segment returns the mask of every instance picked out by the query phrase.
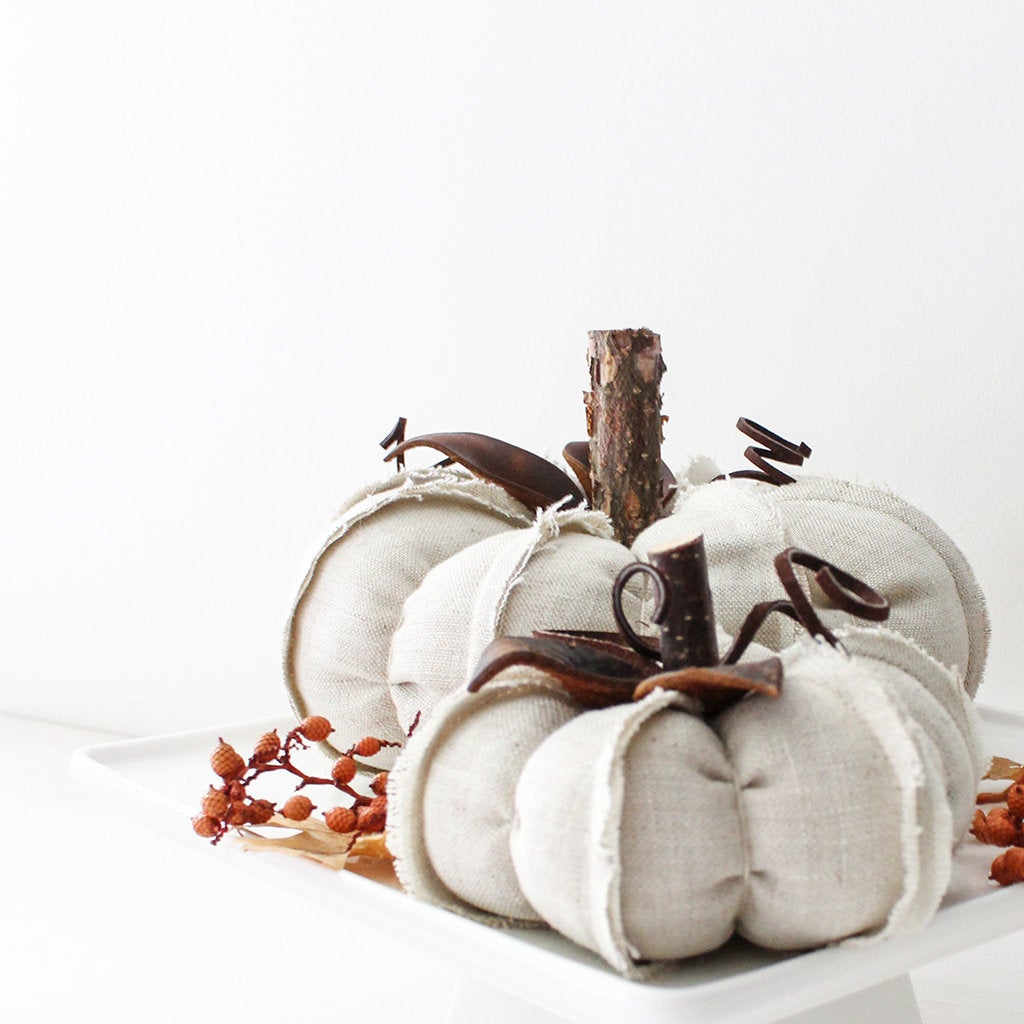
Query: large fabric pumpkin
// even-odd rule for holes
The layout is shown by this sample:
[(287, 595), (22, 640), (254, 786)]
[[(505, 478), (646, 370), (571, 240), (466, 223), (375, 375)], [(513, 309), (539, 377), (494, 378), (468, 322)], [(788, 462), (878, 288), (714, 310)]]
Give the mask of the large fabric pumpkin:
[(459, 467), (401, 471), (356, 493), (342, 506), (314, 551), (294, 599), (285, 630), (284, 678), (297, 717), (313, 714), (356, 724), (360, 732), (393, 741), (405, 738), (387, 689), (387, 665), (392, 637), (407, 597), (416, 590), (431, 569), (476, 541), (529, 525), (534, 515), (499, 486), (479, 479)]
[[(735, 632), (750, 606), (771, 596), (776, 586), (771, 560), (776, 552), (791, 546), (810, 550), (857, 576), (865, 577), (890, 600), (889, 626), (913, 639), (943, 664), (959, 672), (969, 693), (975, 695), (981, 682), (989, 641), (989, 622), (982, 591), (966, 558), (947, 534), (929, 516), (882, 486), (808, 474), (794, 479), (778, 473), (776, 484), (759, 472), (722, 478), (710, 460), (698, 459), (680, 474), (678, 491), (668, 515), (645, 530), (633, 545), (638, 558), (696, 532), (704, 534), (718, 619), (725, 631)], [(799, 626), (780, 618), (768, 626), (760, 639), (774, 650), (782, 650), (798, 636)], [(811, 597), (827, 626), (836, 628), (851, 621), (847, 614), (832, 608), (820, 590), (811, 585)], [(768, 431), (741, 419), (741, 428)]]
[[(317, 547), (300, 585), (286, 627), (283, 664), (286, 683), (296, 715), (321, 714), (358, 732), (398, 741), (418, 714), (428, 714), (445, 694), (464, 686), (482, 649), (493, 636), (555, 628), (610, 630), (607, 602), (597, 596), (618, 567), (698, 531), (704, 534), (720, 623), (730, 635), (738, 630), (746, 610), (775, 592), (770, 555), (789, 544), (808, 548), (860, 575), (870, 575), (891, 600), (890, 625), (960, 672), (971, 695), (978, 689), (987, 649), (988, 623), (981, 591), (963, 555), (931, 519), (884, 489), (832, 479), (805, 477), (782, 486), (751, 479), (712, 480), (705, 462), (688, 470), (666, 515), (640, 534), (630, 550), (611, 539), (612, 525), (602, 513), (582, 510), (583, 494), (559, 467), (510, 445), (467, 433), (416, 438), (401, 447), (433, 446), (463, 465), (404, 472), (373, 485), (348, 500)], [(796, 639), (798, 627), (776, 619), (761, 637), (772, 650), (781, 650)], [(808, 579), (811, 597), (826, 623), (835, 627), (849, 622)], [(639, 586), (629, 592), (637, 622), (645, 619)]]

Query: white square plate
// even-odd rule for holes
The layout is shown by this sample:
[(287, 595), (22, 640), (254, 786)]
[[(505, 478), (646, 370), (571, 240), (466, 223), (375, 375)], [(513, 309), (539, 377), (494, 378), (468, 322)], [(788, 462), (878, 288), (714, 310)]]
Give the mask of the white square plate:
[[(574, 1021), (589, 1024), (716, 1022), (720, 1023), (765, 1024), (800, 1014), (799, 1021), (862, 1019), (868, 1007), (862, 993), (873, 991), (910, 999), (897, 1019), (911, 1021), (916, 1013), (906, 972), (923, 964), (1024, 928), (1024, 892), (1020, 887), (998, 888), (987, 880), (988, 867), (997, 851), (968, 838), (956, 855), (952, 883), (940, 911), (925, 930), (866, 947), (831, 947), (798, 954), (768, 953), (737, 939), (714, 953), (678, 963), (643, 983), (624, 980), (594, 956), (552, 932), (541, 930), (495, 930), (409, 898), (397, 888), (390, 872), (332, 872), (308, 861), (269, 853), (245, 854), (226, 841), (210, 853), (305, 896), (351, 920), (356, 915), (384, 930), (395, 928), (463, 968), (477, 997), (490, 992), (489, 1008), (480, 1010), (492, 1024), (529, 1011), (531, 1021)], [(264, 732), (276, 727), (283, 733), (295, 723), (280, 719), (234, 724), (184, 733), (97, 745), (77, 751), (71, 763), (75, 778), (101, 794), (113, 797), (149, 823), (188, 843), (201, 843), (189, 825), (213, 776), (207, 760), (221, 735), (243, 752)], [(980, 706), (986, 752), (1017, 757), (1024, 748), (1024, 717)], [(307, 770), (318, 771), (328, 763), (316, 750), (309, 750)], [(499, 1001), (512, 1008), (500, 1017)], [(343, 723), (338, 723), (338, 735), (347, 735)]]

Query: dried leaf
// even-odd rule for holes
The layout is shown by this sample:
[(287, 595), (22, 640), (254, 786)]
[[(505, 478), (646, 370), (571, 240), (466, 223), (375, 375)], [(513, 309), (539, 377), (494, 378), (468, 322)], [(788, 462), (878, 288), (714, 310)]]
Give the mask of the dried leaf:
[(636, 688), (634, 699), (640, 699), (658, 688), (692, 694), (702, 702), (705, 709), (717, 713), (751, 693), (777, 699), (781, 692), (783, 673), (781, 660), (775, 656), (763, 661), (716, 667), (690, 667), (663, 672), (649, 677)]
[(248, 827), (238, 829), (238, 842), (244, 850), (272, 850), (313, 860), (335, 870), (342, 870), (352, 857), (371, 857), (384, 860), (391, 858), (383, 833), (361, 835), (335, 833), (322, 821), (312, 817), (300, 822), (290, 820), (276, 813), (262, 828), (288, 830), (289, 835), (264, 835)]
[(307, 836), (301, 834), (286, 838), (260, 836), (247, 830), (241, 830), (238, 843), (245, 850), (264, 850), (269, 849), (282, 853), (299, 856), (315, 861), (334, 870), (342, 870), (346, 865), (350, 856), (349, 851), (331, 852), (317, 848), (316, 844), (306, 843)]
[(351, 857), (367, 857), (382, 860), (393, 860), (393, 856), (387, 846), (385, 833), (369, 833), (357, 837), (350, 854)]
[(1024, 766), (1005, 757), (993, 757), (991, 764), (983, 779), (990, 780), (1018, 781), (1024, 773)]

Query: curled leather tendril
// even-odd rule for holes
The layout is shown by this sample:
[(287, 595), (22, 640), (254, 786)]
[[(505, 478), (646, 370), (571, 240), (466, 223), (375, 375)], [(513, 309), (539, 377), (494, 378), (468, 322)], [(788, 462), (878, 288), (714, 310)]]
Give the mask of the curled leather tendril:
[(840, 641), (822, 622), (797, 574), (798, 567), (808, 571), (834, 608), (865, 620), (884, 621), (890, 612), (887, 600), (867, 584), (823, 559), (792, 546), (775, 557), (775, 567), (788, 599), (768, 600), (752, 607), (728, 653), (721, 659), (713, 652), (711, 661), (666, 665), (656, 646), (638, 636), (570, 631), (539, 632), (530, 637), (497, 637), (485, 650), (468, 687), (475, 692), (512, 665), (528, 665), (539, 669), (583, 705), (594, 708), (640, 700), (654, 689), (670, 689), (690, 694), (700, 701), (706, 714), (715, 714), (751, 693), (778, 698), (783, 684), (783, 664), (776, 654), (759, 661), (737, 663), (767, 618), (777, 612), (791, 617), (815, 637), (845, 651)]
[[(407, 421), (407, 417), (399, 417), (391, 431), (380, 443), (380, 447), (385, 450), (395, 446), (400, 446), (405, 440)], [(396, 458), (396, 471), (401, 472), (405, 465), (404, 452), (400, 452)]]
[(801, 466), (806, 458), (810, 457), (812, 449), (802, 442), (798, 445), (778, 435), (748, 418), (742, 417), (737, 422), (737, 429), (763, 447), (751, 445), (746, 448), (744, 455), (757, 469), (753, 470), (742, 470), (714, 478), (718, 480), (733, 478), (754, 479), (780, 486), (795, 482), (794, 478), (766, 460), (793, 466)]
[(795, 567), (800, 566), (810, 571), (814, 579), (836, 609), (865, 620), (879, 622), (888, 619), (890, 608), (888, 601), (866, 583), (825, 560), (799, 548), (789, 547), (774, 559), (776, 571), (790, 600), (767, 601), (755, 605), (748, 614), (722, 664), (735, 664), (770, 614), (778, 612), (796, 620), (812, 637), (820, 637), (835, 648), (845, 650), (840, 640), (822, 622), (797, 576)]
[[(406, 439), (406, 417), (400, 417), (380, 446), (386, 450), (385, 461), (395, 461), (398, 471), (404, 470), (406, 450), (420, 447), (433, 448), (445, 456), (432, 467), (441, 468), (459, 464), (478, 477), (496, 484), (529, 508), (547, 507), (567, 498), (567, 507), (592, 507), (593, 496), (590, 472), (589, 442), (572, 442), (563, 450), (566, 461), (579, 480), (579, 486), (564, 472), (548, 460), (496, 438), (469, 432), (437, 433)], [(676, 491), (676, 478), (663, 460), (660, 465), (661, 504), (667, 508)]]

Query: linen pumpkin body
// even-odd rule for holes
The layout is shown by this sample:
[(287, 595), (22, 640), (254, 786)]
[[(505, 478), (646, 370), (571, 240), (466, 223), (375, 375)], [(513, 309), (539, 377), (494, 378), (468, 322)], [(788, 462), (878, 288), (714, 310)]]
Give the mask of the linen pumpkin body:
[(287, 690), (298, 718), (317, 713), (361, 735), (368, 734), (391, 740), (405, 739), (387, 688), (387, 665), (392, 635), (398, 623), (403, 603), (432, 568), (466, 546), (501, 532), (530, 525), (534, 516), (499, 487), (476, 478), (456, 467), (404, 471), (374, 484), (353, 496), (339, 511), (313, 557), (293, 603), (285, 631), (284, 671)]
[(394, 855), (398, 876), (405, 890), (419, 899), (489, 923), (536, 924), (542, 920), (522, 893), (511, 860), (508, 838), (512, 825), (515, 789), (524, 763), (543, 740), (583, 708), (542, 673), (518, 668), (505, 671), (478, 693), (460, 692), (447, 697), (409, 739), (389, 777), (388, 846)]
[(805, 638), (782, 653), (785, 681), (778, 700), (750, 696), (709, 722), (694, 715), (688, 697), (656, 690), (641, 702), (578, 715), (544, 740), (523, 767), (515, 797), (515, 822), (510, 841), (516, 875), (526, 899), (551, 925), (627, 974), (637, 973), (639, 961), (682, 958), (717, 949), (735, 930), (760, 946), (779, 949), (807, 948), (845, 939), (864, 941), (921, 926), (934, 914), (948, 883), (953, 849), (968, 825), (981, 762), (974, 711), (956, 676), (907, 639), (887, 630), (857, 628), (842, 635), (852, 657)]
[[(515, 792), (522, 769), (535, 750), (547, 737), (586, 709), (542, 669), (523, 665), (503, 670), (478, 692), (459, 691), (444, 698), (410, 736), (389, 777), (388, 845), (396, 859), (396, 871), (405, 889), (417, 898), (493, 924), (534, 924), (543, 921), (521, 890), (512, 862), (509, 841), (513, 826)], [(744, 658), (759, 661), (771, 653), (753, 643)], [(718, 630), (719, 646), (728, 647), (729, 637)]]
[[(399, 722), (407, 728), (418, 714), (427, 715), (444, 696), (466, 685), (486, 646), (499, 635), (529, 635), (536, 630), (586, 630), (615, 632), (616, 626), (610, 596), (617, 574), (634, 559), (630, 551), (612, 539), (611, 524), (602, 513), (575, 509), (541, 511), (530, 528), (503, 532), (461, 550), (429, 572), (418, 587), (408, 596), (392, 641), (388, 677)], [(640, 616), (639, 588), (630, 587), (623, 600), (631, 618)]]
[[(683, 480), (670, 515), (653, 524), (637, 538), (633, 548), (639, 557), (699, 531), (704, 534), (712, 593), (716, 594), (716, 616), (726, 632), (735, 633), (753, 604), (781, 596), (771, 559), (791, 545), (808, 551), (871, 583), (890, 603), (889, 627), (916, 641), (942, 664), (957, 669), (972, 696), (979, 687), (987, 652), (989, 627), (983, 596), (970, 565), (950, 538), (926, 514), (883, 488), (809, 475), (781, 487), (759, 481), (734, 478), (703, 483), (710, 470), (702, 459)], [(780, 651), (795, 639), (801, 627), (778, 616), (759, 634), (764, 644)], [(852, 621), (847, 614), (830, 607), (826, 597), (812, 580), (805, 578), (811, 599), (826, 626), (833, 630)]]
[[(638, 704), (622, 705), (578, 716), (543, 742), (524, 767), (515, 795), (515, 822), (509, 842), (517, 877), (527, 899), (552, 927), (628, 974), (637, 959), (673, 959), (717, 949), (730, 935), (742, 890), (743, 849), (730, 766), (719, 742), (685, 697), (659, 690)], [(642, 819), (628, 820), (635, 811)]]
[(850, 656), (804, 638), (782, 653), (786, 681), (780, 701), (746, 701), (725, 712), (712, 724), (729, 752), (749, 842), (748, 895), (737, 921), (738, 932), (757, 944), (774, 948), (803, 948), (854, 936), (864, 940), (918, 928), (932, 918), (948, 885), (953, 851), (969, 825), (982, 764), (975, 712), (956, 675), (894, 631), (859, 627), (839, 634)]

